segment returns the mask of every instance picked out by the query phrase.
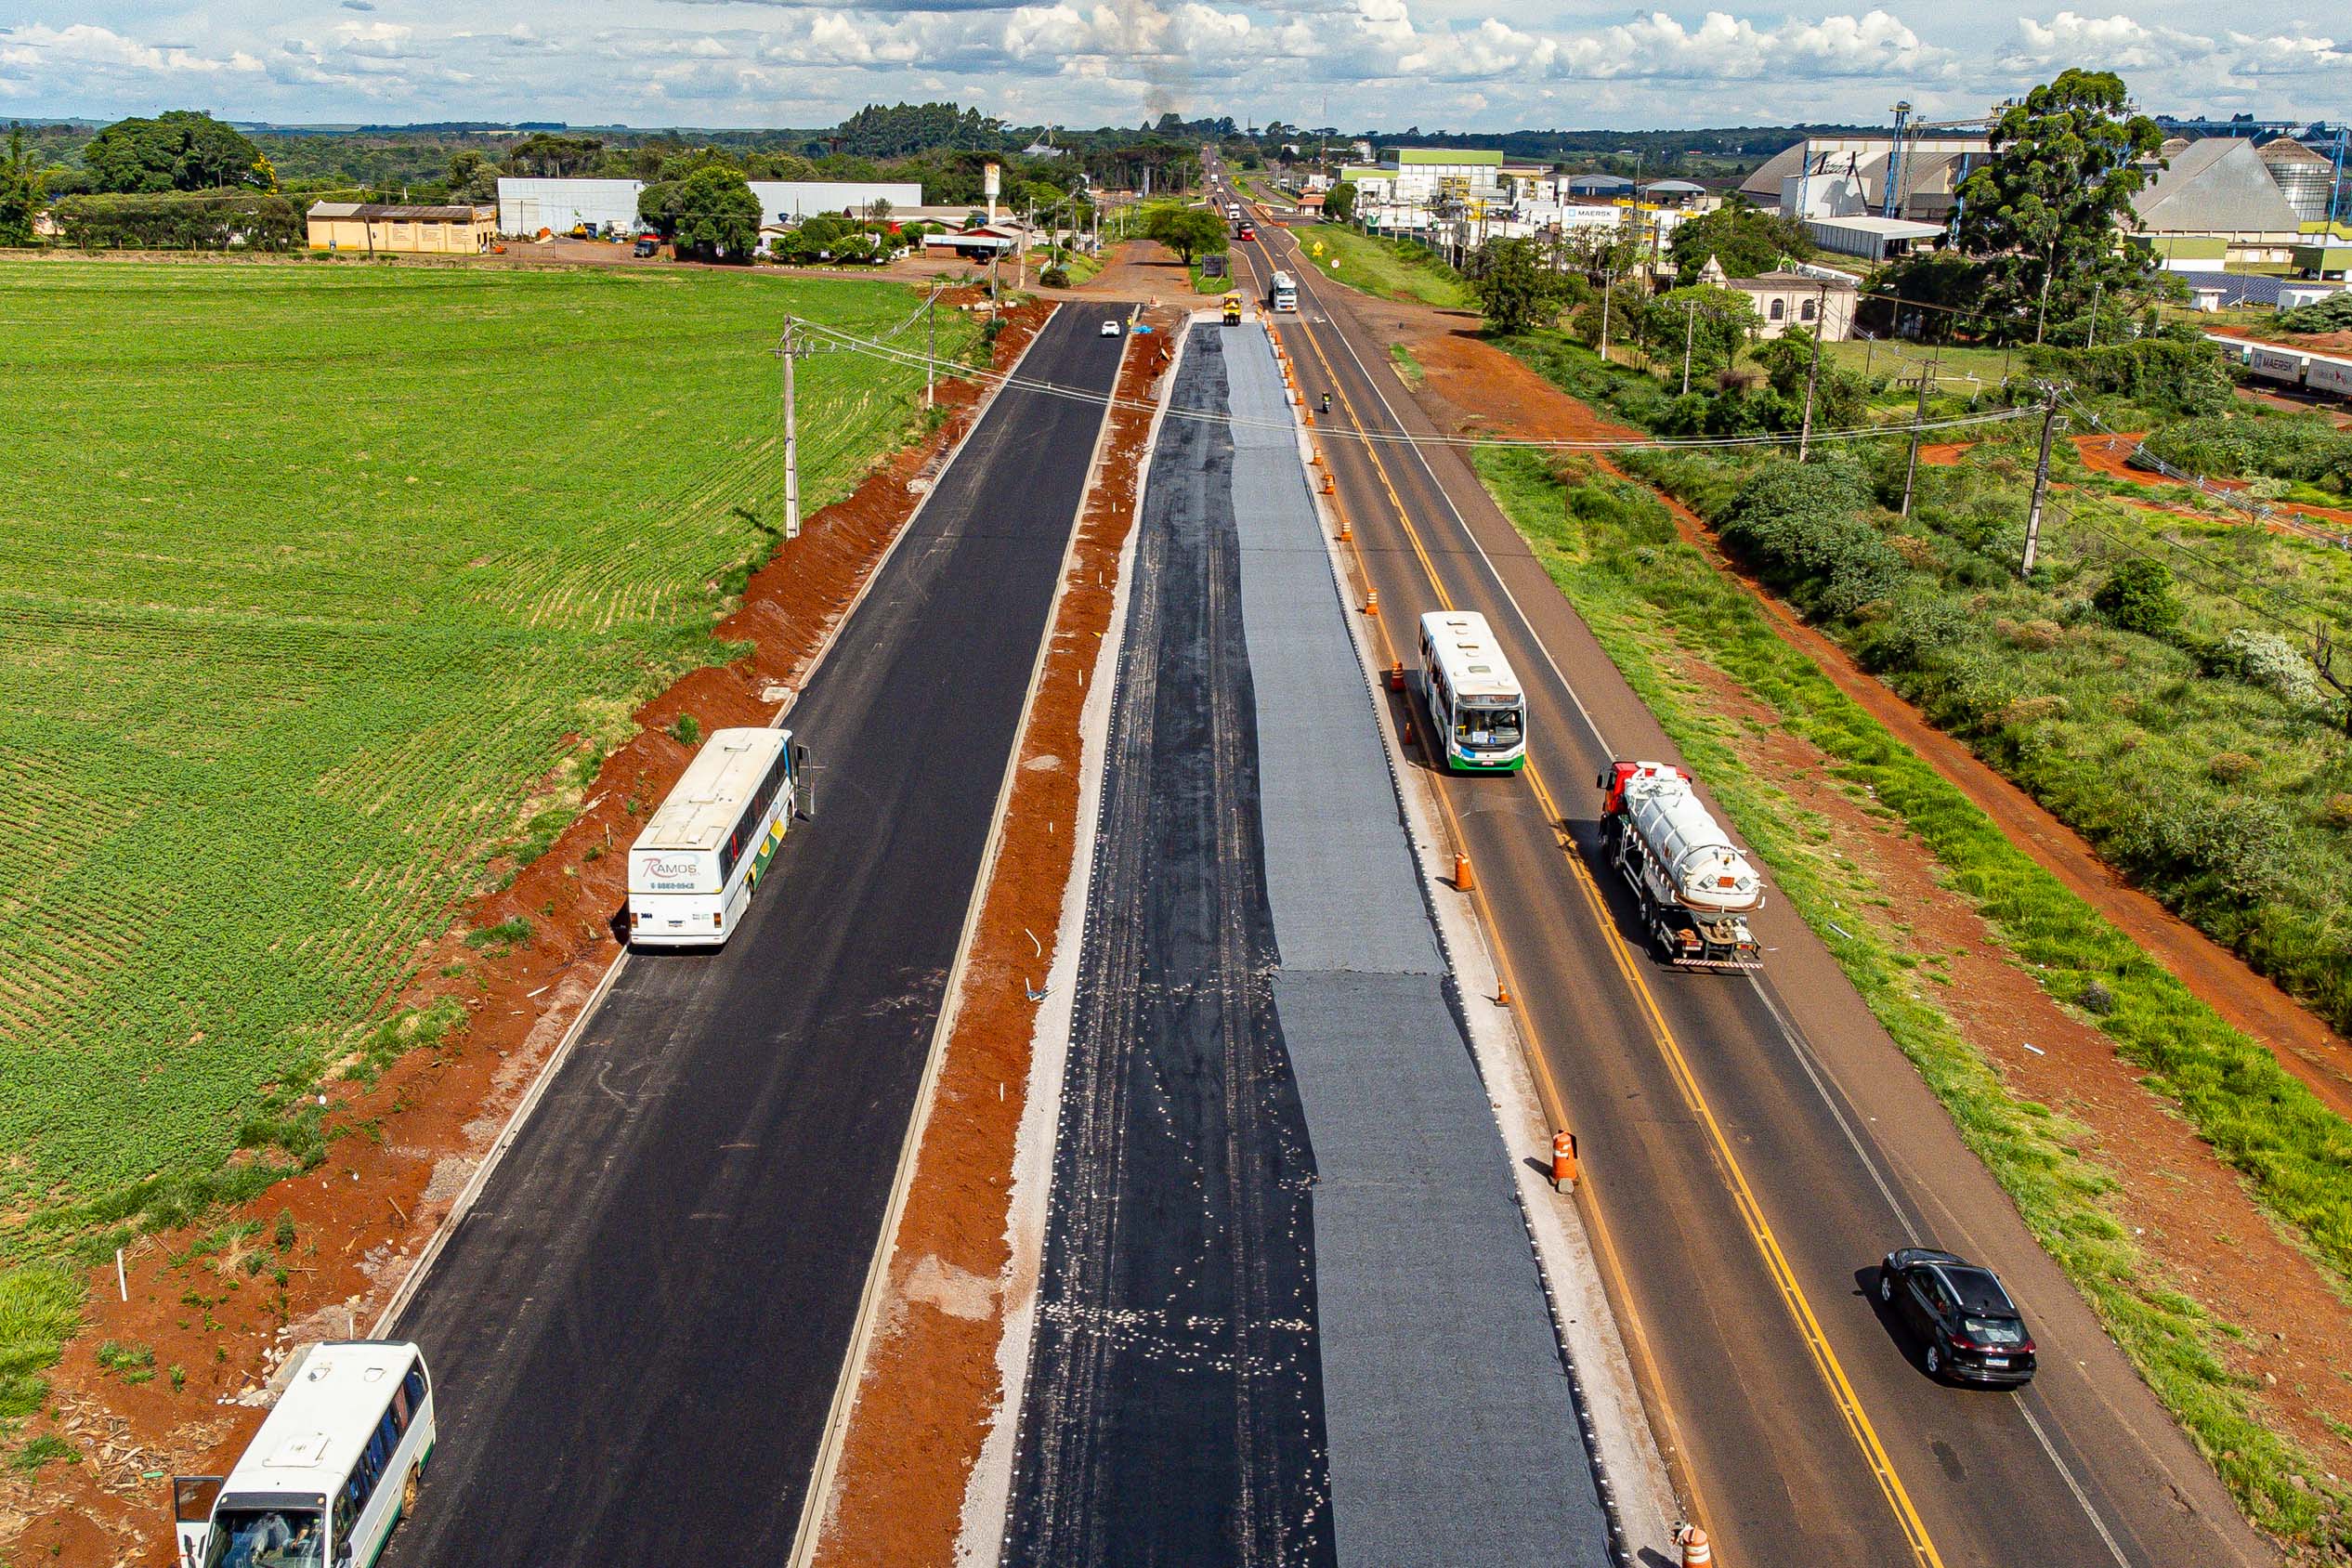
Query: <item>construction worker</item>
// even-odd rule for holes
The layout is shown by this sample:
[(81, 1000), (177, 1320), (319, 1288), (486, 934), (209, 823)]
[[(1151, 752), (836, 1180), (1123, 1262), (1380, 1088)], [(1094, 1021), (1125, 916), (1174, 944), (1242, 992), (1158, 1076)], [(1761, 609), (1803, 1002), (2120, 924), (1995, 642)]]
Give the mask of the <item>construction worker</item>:
[(1331, 405), (1331, 394), (1326, 390), (1321, 396), (1321, 412), (1326, 415), (1330, 412)]

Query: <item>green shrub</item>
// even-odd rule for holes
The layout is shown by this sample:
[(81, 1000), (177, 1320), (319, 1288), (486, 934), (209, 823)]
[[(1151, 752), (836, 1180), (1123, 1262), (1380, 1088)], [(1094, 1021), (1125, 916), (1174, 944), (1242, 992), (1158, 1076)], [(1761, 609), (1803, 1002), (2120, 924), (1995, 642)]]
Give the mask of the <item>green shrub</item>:
[(667, 729), (667, 733), (682, 744), (691, 746), (699, 742), (702, 732), (699, 722), (693, 715), (682, 713), (675, 718)]
[(2091, 603), (2107, 620), (2120, 630), (2163, 638), (2177, 628), (2181, 610), (2172, 593), (2172, 574), (2163, 562), (2146, 558), (2133, 558), (2119, 565), (2094, 595)]
[(2215, 782), (2228, 785), (2236, 783), (2255, 772), (2258, 766), (2256, 760), (2246, 753), (2236, 751), (2222, 751), (2208, 759), (2207, 771)]
[(1041, 287), (1057, 289), (1067, 288), (1070, 282), (1068, 271), (1060, 266), (1050, 266), (1040, 271), (1038, 278)]
[(2327, 298), (2280, 313), (2275, 320), (2279, 327), (2291, 333), (2314, 333), (2352, 330), (2352, 290), (2346, 290)]
[(2352, 480), (2352, 432), (2340, 431), (2325, 416), (2315, 413), (2232, 414), (2182, 421), (2156, 429), (2143, 443), (2149, 453), (2186, 471), (2218, 477), (2251, 477), (2341, 488)]
[(1757, 566), (1761, 574), (1810, 615), (1849, 616), (1865, 603), (1888, 596), (1909, 569), (1880, 532), (1857, 516), (1868, 499), (1860, 474), (1847, 464), (1826, 460), (1810, 465), (1780, 461), (1760, 465), (1740, 486), (1718, 525), (1725, 544)]

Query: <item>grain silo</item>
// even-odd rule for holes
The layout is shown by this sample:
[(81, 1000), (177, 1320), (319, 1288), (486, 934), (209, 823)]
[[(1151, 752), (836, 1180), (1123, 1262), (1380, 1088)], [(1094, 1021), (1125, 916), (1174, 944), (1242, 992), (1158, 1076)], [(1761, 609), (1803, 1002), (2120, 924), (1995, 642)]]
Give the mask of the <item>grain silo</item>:
[(2331, 161), (2293, 137), (2281, 137), (2258, 149), (2258, 154), (2300, 220), (2308, 223), (2326, 219), (2333, 172)]

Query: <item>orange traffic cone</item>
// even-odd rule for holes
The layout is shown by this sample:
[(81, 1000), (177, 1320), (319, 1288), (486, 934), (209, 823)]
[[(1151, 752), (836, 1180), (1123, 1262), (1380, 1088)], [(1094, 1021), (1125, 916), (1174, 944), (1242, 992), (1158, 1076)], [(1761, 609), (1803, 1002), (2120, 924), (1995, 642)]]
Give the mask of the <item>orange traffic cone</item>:
[(1336, 494), (1336, 490), (1334, 480), (1330, 472), (1326, 469), (1324, 479), (1322, 493), (1327, 495)]
[(1405, 670), (1401, 659), (1392, 661), (1388, 679), (1389, 688), (1392, 691), (1403, 691), (1405, 686)]
[[(1313, 447), (1311, 451), (1310, 464), (1313, 466), (1321, 466), (1323, 462), (1322, 454), (1319, 447)], [(1312, 418), (1311, 412), (1308, 418)]]
[(1368, 590), (1364, 613), (1368, 616), (1377, 617), (1379, 613), (1377, 589)]
[[(1573, 1186), (1577, 1175), (1577, 1142), (1573, 1132), (1563, 1130), (1554, 1133), (1551, 1178), (1556, 1190), (1564, 1191)], [(1702, 1550), (1705, 1539), (1702, 1535)]]
[(1413, 721), (1409, 714), (1404, 721), (1401, 733), (1401, 744), (1408, 749), (1416, 744), (1416, 734)]
[(1454, 883), (1457, 890), (1466, 893), (1473, 890), (1476, 885), (1475, 877), (1470, 861), (1466, 855), (1457, 852), (1455, 857)]
[(1304, 415), (1304, 424), (1311, 428), (1314, 424), (1314, 417), (1312, 410), (1308, 410)]
[[(1344, 512), (1340, 516), (1339, 529), (1337, 539), (1343, 543), (1352, 540), (1351, 525)], [(1329, 479), (1326, 475), (1326, 493), (1331, 493), (1329, 488)]]
[(1694, 1524), (1686, 1523), (1678, 1526), (1676, 1532), (1677, 1542), (1681, 1548), (1681, 1568), (1710, 1568), (1713, 1561), (1710, 1544), (1704, 1529)]

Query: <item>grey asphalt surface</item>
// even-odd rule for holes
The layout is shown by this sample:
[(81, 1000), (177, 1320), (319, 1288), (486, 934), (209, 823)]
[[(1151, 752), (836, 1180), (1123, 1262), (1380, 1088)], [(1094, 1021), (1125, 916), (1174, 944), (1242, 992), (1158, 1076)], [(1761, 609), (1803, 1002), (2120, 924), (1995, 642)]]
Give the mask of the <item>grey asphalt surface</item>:
[[(1378, 731), (1295, 449), (1287, 435), (1175, 419), (1164, 425), (1149, 483), (1110, 742), (1007, 1547), (1013, 1563), (1340, 1562), (1384, 1565), (1609, 1561), (1606, 1522), (1584, 1460), (1573, 1401), (1493, 1117), (1454, 1013)], [(1282, 419), (1279, 385), (1262, 333), (1196, 327), (1173, 393), (1177, 407)]]
[[(1327, 1563), (1333, 1561), (1312, 1271), (1311, 1151), (1273, 1007), (1274, 930), (1265, 897), (1236, 545), (1229, 512), (1232, 441), (1222, 426), (1174, 417), (1163, 422), (1147, 486), (1118, 672), (1055, 1152), (1038, 1317), (1022, 1413), (1005, 1561), (1017, 1564)], [(1175, 408), (1222, 409), (1225, 385), (1217, 356), (1188, 351), (1172, 394)]]
[[(1637, 971), (1737, 1158), (1757, 1207), (1917, 1517), (1914, 1534), (1878, 1484), (1806, 1344), (1633, 986), (1617, 971), (1566, 856), (1581, 856), (1603, 892), (1606, 917), (1639, 949), (1628, 896), (1597, 857), (1595, 775), (1612, 755), (1677, 760), (1679, 754), (1456, 451), (1326, 438), (1325, 446), (1391, 638), (1445, 599), (1484, 614), (1528, 689), (1532, 762), (1554, 792), (1555, 820), (1527, 780), (1440, 778), (1483, 882), (1524, 1028), (1586, 1157), (1585, 1210), (1662, 1440), (1724, 1562), (1809, 1568), (1821, 1563), (2215, 1565), (2276, 1561), (2091, 1315), (1809, 928), (1777, 900), (1756, 922), (1769, 966), (1756, 980), (1665, 971), (1637, 956)], [(2021, 1396), (1940, 1387), (1927, 1380), (1869, 1297), (1881, 1252), (1913, 1239), (1949, 1247), (1998, 1267), (2024, 1304), (2044, 1352), (2042, 1377)], [(1301, 312), (1283, 324), (1306, 393), (1335, 392), (1331, 427), (1435, 435), (1343, 291), (1295, 263), (1295, 239), (1269, 225), (1244, 253), (1259, 283), (1279, 264), (1301, 278)]]
[[(423, 1345), (436, 1378), (441, 1438), (416, 1517), (397, 1534), (385, 1561), (405, 1565), (663, 1563), (772, 1568), (789, 1554), (1098, 430), (1101, 404), (1008, 389), (984, 416), (826, 659), (789, 721), (820, 770), (817, 819), (795, 823), (742, 928), (724, 950), (633, 958), (397, 1326)], [(1122, 344), (1095, 334), (1109, 307), (1065, 307), (1029, 350), (1024, 375), (1106, 395)]]

